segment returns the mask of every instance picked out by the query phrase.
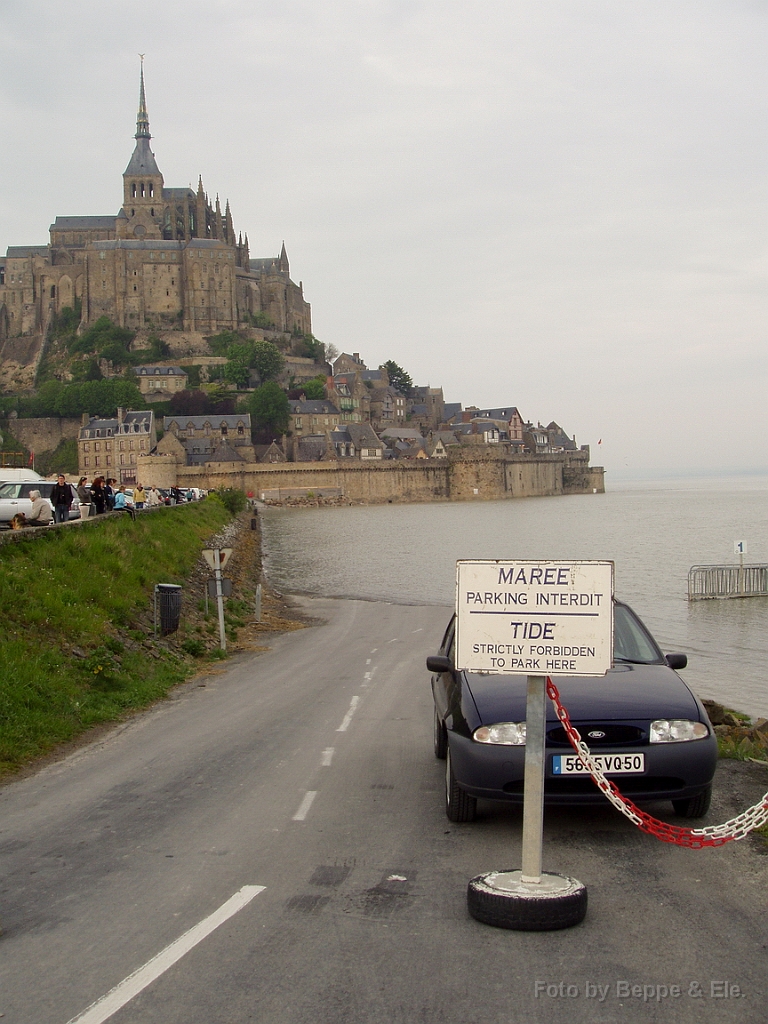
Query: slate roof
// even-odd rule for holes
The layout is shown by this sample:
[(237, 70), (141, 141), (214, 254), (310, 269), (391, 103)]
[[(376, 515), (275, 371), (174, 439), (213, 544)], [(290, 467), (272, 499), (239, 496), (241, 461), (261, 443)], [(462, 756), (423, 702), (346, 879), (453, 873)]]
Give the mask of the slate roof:
[(107, 437), (125, 433), (137, 434), (150, 432), (153, 419), (153, 414), (151, 410), (127, 411), (123, 417), (122, 424), (116, 418), (107, 418), (91, 417), (88, 424), (80, 429), (79, 435), (80, 439), (88, 439), (96, 436), (95, 431), (100, 431), (99, 437)]
[(114, 230), (116, 218), (115, 216), (73, 216), (65, 217), (57, 216), (50, 228), (51, 231), (84, 230)]
[(123, 175), (139, 176), (160, 175), (160, 172), (156, 162), (155, 157), (150, 148), (149, 143), (149, 139), (145, 137), (138, 137), (136, 140), (136, 145), (128, 165)]
[(6, 258), (26, 258), (37, 255), (47, 256), (49, 253), (49, 245), (42, 245), (40, 246), (8, 246), (6, 253)]
[(230, 445), (226, 439), (222, 439), (213, 452), (207, 457), (206, 462), (228, 462), (245, 461), (235, 448)]
[(423, 436), (418, 429), (412, 428), (399, 427), (395, 426), (386, 428), (381, 431), (381, 437), (386, 438), (396, 438), (404, 440), (414, 440), (419, 439)]
[(144, 376), (182, 376), (186, 375), (186, 371), (179, 367), (175, 366), (164, 366), (147, 365), (134, 367), (134, 371), (137, 375)]
[(303, 414), (312, 414), (316, 415), (320, 414), (339, 415), (339, 410), (332, 403), (322, 400), (308, 400), (289, 400), (289, 406), (292, 415)]
[(185, 415), (165, 416), (163, 420), (164, 431), (169, 431), (175, 422), (179, 430), (185, 430), (190, 423), (197, 430), (203, 430), (207, 422), (214, 429), (219, 429), (222, 423), (229, 429), (236, 428), (242, 422), (248, 432), (251, 426), (251, 418), (249, 413), (242, 414), (215, 414), (199, 416), (189, 416)]

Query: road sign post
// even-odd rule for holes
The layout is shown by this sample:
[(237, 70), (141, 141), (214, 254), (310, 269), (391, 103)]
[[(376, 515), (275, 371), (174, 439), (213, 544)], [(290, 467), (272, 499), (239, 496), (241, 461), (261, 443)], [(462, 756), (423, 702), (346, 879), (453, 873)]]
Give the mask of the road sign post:
[(221, 549), (204, 549), (202, 553), (209, 566), (214, 570), (216, 589), (216, 593), (220, 638), (220, 646), (222, 650), (226, 650), (226, 639), (223, 602), (224, 590), (222, 582), (222, 570), (228, 561), (233, 549), (229, 548)]
[(458, 561), (456, 595), (456, 670), (527, 676), (526, 727), (522, 856), (522, 870), (490, 872), (470, 880), (468, 892), (469, 912), (483, 922), (503, 927), (536, 930), (564, 927), (581, 922), (586, 911), (587, 889), (577, 880), (542, 871), (543, 813), (546, 766), (546, 676), (603, 676), (613, 664), (613, 562), (499, 561)]

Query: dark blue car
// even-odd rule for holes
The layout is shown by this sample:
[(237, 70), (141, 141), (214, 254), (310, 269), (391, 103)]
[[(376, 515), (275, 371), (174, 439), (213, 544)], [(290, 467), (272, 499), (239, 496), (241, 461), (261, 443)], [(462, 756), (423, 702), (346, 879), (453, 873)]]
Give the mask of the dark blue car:
[[(565, 677), (556, 680), (563, 704), (590, 751), (599, 756), (604, 772), (633, 802), (670, 799), (676, 814), (689, 818), (702, 817), (709, 809), (718, 745), (704, 707), (675, 671), (686, 667), (686, 655), (664, 655), (642, 622), (626, 604), (614, 602), (614, 666), (603, 678)], [(526, 677), (477, 674), (454, 670), (455, 617), (449, 622), (438, 655), (427, 658), (427, 667), (433, 674), (435, 756), (446, 760), (446, 814), (451, 821), (471, 821), (475, 818), (477, 798), (522, 802), (525, 752)], [(545, 802), (560, 804), (599, 804), (605, 800), (574, 751), (549, 701), (546, 731)]]

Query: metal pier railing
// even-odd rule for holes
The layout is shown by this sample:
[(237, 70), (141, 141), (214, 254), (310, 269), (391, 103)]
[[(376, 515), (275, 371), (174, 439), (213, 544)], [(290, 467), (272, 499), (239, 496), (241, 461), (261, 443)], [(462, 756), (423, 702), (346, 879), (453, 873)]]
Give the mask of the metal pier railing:
[(688, 601), (712, 599), (741, 598), (755, 596), (768, 596), (768, 565), (703, 565), (691, 567), (688, 574)]

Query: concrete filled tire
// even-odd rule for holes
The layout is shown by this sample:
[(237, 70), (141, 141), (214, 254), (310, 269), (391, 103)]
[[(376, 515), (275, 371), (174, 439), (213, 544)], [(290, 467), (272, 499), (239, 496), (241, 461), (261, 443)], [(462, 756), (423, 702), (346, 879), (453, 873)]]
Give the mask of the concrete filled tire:
[(470, 822), (475, 821), (477, 800), (468, 794), (459, 786), (452, 769), (450, 751), (448, 746), (446, 754), (445, 791), (445, 805), (447, 818), (453, 822)]
[[(467, 903), (470, 915), (482, 923), (497, 927), (517, 930), (538, 931), (554, 930), (575, 926), (583, 921), (587, 911), (587, 888), (575, 879), (543, 873), (541, 886), (519, 882), (520, 871), (503, 872), (492, 872), (474, 877), (468, 884)], [(503, 884), (506, 878), (510, 880), (508, 885)]]

